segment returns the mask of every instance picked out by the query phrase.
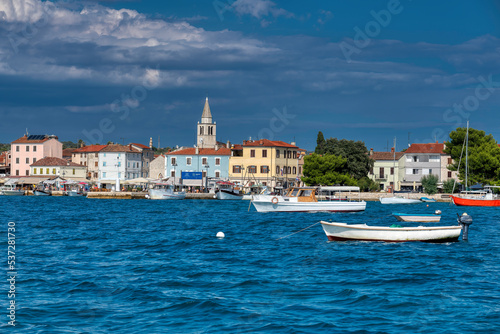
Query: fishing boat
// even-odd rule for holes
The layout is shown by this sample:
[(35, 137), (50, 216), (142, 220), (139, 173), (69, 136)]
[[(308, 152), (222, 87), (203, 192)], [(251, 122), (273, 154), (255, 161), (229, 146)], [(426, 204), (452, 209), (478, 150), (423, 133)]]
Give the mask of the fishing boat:
[(418, 199), (415, 199), (405, 198), (401, 196), (394, 196), (392, 197), (383, 197), (379, 199), (381, 204), (413, 204), (422, 203), (422, 201)]
[(220, 181), (216, 183), (216, 195), (217, 199), (222, 200), (242, 200), (244, 195), (239, 186), (231, 182), (224, 181)]
[(148, 198), (154, 200), (182, 200), (187, 196), (185, 191), (178, 192), (180, 191), (175, 191), (174, 185), (161, 182), (156, 182), (152, 188), (148, 190)]
[(441, 218), (440, 211), (438, 210), (435, 214), (431, 215), (427, 214), (419, 214), (397, 213), (392, 213), (392, 214), (398, 221), (409, 222), (420, 222), (424, 223), (435, 222), (439, 222)]
[(2, 195), (7, 196), (21, 196), (25, 195), (25, 191), (23, 190), (16, 189), (14, 185), (5, 185), (1, 187), (0, 186), (0, 191)]
[[(319, 200), (316, 196), (316, 192), (321, 190), (316, 187), (291, 187), (284, 196), (272, 195), (256, 195), (251, 202), (258, 212), (317, 212), (321, 211), (336, 212), (353, 212), (364, 211), (366, 208), (366, 201), (356, 200), (343, 195), (333, 196), (324, 200)], [(329, 187), (328, 191), (332, 191), (336, 193), (350, 193), (357, 190), (359, 197), (359, 187)], [(325, 186), (322, 190), (326, 191)]]
[(500, 206), (500, 198), (493, 193), (493, 188), (500, 188), (500, 187), (496, 186), (485, 186), (484, 190), (475, 191), (471, 191), (467, 190), (468, 184), (468, 150), (469, 128), (469, 123), (467, 120), (467, 127), (465, 141), (465, 184), (466, 190), (461, 192), (459, 195), (450, 195), (451, 198), (454, 204), (458, 206), (472, 206), (495, 207)]
[(403, 242), (416, 241), (440, 243), (458, 241), (462, 229), (462, 225), (430, 227), (426, 226), (410, 227), (401, 227), (397, 226), (389, 227), (369, 226), (365, 224), (351, 224), (321, 221), (321, 225), (329, 241), (372, 241), (395, 242)]
[(74, 189), (66, 191), (66, 195), (68, 196), (75, 197), (79, 197), (86, 196), (86, 192), (83, 191), (78, 189)]
[(423, 202), (431, 203), (436, 202), (436, 199), (432, 199), (427, 197), (422, 197), (419, 199)]
[(51, 195), (50, 191), (48, 191), (40, 189), (35, 189), (33, 192), (35, 196), (51, 196)]

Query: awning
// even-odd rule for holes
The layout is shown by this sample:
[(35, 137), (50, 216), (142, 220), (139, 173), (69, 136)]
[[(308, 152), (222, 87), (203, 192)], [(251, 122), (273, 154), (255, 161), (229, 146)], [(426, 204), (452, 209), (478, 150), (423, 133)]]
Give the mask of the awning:
[(145, 184), (149, 183), (154, 180), (153, 179), (141, 178), (134, 178), (136, 179), (126, 180), (120, 183), (124, 184)]
[(15, 183), (21, 185), (35, 185), (45, 181), (48, 180), (48, 177), (24, 177), (26, 178), (21, 178)]

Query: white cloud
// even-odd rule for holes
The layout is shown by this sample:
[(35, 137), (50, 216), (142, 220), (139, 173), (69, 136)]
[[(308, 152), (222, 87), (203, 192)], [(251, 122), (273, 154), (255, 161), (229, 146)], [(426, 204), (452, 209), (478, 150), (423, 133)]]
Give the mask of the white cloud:
[(243, 15), (247, 14), (253, 16), (258, 19), (260, 19), (266, 16), (272, 16), (276, 17), (281, 16), (292, 17), (293, 14), (283, 9), (277, 7), (275, 3), (269, 0), (237, 0), (231, 5), (234, 9), (239, 15)]

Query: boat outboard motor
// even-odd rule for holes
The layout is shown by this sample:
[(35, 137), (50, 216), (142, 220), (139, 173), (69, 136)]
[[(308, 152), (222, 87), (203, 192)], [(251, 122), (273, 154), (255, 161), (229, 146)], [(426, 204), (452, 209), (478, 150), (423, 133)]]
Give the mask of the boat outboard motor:
[(462, 233), (462, 240), (464, 241), (468, 241), (468, 233), (469, 227), (472, 223), (473, 221), (472, 217), (467, 214), (468, 213), (464, 213), (460, 216), (457, 212), (458, 219), (457, 220), (460, 225), (462, 225), (463, 232)]

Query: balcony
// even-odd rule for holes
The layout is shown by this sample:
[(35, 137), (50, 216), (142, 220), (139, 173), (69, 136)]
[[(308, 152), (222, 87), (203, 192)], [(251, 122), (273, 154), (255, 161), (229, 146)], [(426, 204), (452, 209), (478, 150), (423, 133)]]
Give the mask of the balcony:
[(376, 174), (375, 177), (375, 181), (386, 181), (388, 178), (388, 174)]

